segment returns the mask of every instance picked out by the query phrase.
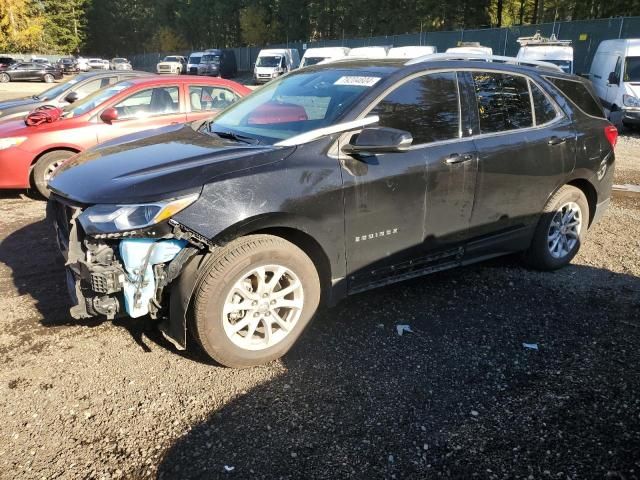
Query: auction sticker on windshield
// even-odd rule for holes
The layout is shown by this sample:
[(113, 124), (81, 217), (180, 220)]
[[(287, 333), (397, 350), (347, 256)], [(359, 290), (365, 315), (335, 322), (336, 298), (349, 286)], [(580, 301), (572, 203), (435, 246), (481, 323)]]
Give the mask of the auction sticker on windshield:
[(380, 77), (360, 76), (343, 76), (334, 82), (334, 86), (335, 85), (362, 86), (371, 87), (375, 85), (381, 78)]

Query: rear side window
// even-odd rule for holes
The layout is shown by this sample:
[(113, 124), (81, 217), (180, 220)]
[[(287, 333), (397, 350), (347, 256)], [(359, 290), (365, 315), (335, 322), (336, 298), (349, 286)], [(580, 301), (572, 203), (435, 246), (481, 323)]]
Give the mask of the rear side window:
[(475, 88), (480, 124), (480, 134), (495, 133), (529, 127), (533, 126), (533, 116), (527, 81), (525, 77), (493, 72), (472, 72)]
[(550, 122), (556, 118), (557, 112), (554, 106), (544, 92), (542, 92), (540, 88), (532, 82), (530, 82), (531, 91), (534, 107), (535, 117), (537, 125), (542, 125)]
[(455, 71), (423, 75), (405, 83), (390, 93), (370, 112), (380, 117), (379, 125), (409, 131), (413, 137), (413, 144), (416, 145), (458, 138), (460, 130), (459, 119), (459, 108), (457, 78)]
[(582, 82), (556, 78), (554, 77), (545, 77), (552, 83), (579, 108), (586, 114), (600, 118), (605, 118), (604, 115), (603, 110), (599, 103), (594, 97), (588, 89)]

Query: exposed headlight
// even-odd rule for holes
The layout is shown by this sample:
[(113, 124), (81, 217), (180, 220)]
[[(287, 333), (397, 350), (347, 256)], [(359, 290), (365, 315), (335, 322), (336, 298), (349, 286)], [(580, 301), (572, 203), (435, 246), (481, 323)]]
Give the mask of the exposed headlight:
[(105, 233), (114, 233), (144, 228), (163, 222), (186, 208), (197, 200), (200, 194), (196, 193), (176, 199), (153, 203), (134, 205), (95, 205), (86, 209), (78, 218), (85, 232), (90, 235)]
[(623, 94), (623, 103), (625, 106), (632, 107), (640, 107), (640, 99), (632, 95)]
[(14, 147), (19, 145), (23, 143), (27, 138), (28, 137), (7, 137), (9, 138), (4, 138), (0, 139), (0, 150), (2, 150)]

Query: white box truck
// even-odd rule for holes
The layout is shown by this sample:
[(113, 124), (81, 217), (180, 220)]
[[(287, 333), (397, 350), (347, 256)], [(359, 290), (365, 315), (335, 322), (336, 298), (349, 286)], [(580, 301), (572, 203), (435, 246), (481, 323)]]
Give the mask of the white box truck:
[(521, 46), (517, 54), (516, 58), (522, 60), (527, 60), (542, 61), (555, 64), (561, 67), (567, 73), (574, 73), (574, 55), (573, 48), (570, 40), (559, 40), (554, 33), (548, 38), (542, 37), (539, 31), (533, 37), (520, 37), (517, 41)]
[(348, 47), (323, 47), (321, 48), (308, 48), (305, 52), (300, 63), (300, 68), (307, 66), (314, 65), (324, 61), (329, 61), (343, 58), (347, 56), (350, 50)]
[(286, 73), (299, 67), (300, 63), (300, 57), (297, 49), (264, 49), (259, 52), (254, 68), (254, 83), (265, 83)]

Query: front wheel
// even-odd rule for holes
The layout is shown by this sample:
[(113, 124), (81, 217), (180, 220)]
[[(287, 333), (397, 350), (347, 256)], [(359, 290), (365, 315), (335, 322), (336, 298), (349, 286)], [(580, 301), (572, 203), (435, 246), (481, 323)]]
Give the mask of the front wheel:
[(8, 74), (4, 73), (0, 74), (0, 83), (6, 83), (10, 82), (10, 77)]
[(555, 270), (568, 264), (575, 256), (586, 237), (590, 216), (588, 200), (580, 189), (566, 184), (556, 192), (549, 200), (538, 223), (531, 245), (525, 255), (527, 262), (535, 268), (542, 270)]
[(55, 151), (49, 152), (40, 157), (33, 168), (33, 183), (38, 192), (45, 198), (49, 198), (50, 194), (47, 184), (56, 168), (57, 168), (66, 160), (75, 154), (74, 152), (63, 150), (59, 150)]
[(194, 295), (192, 324), (194, 336), (207, 354), (222, 365), (239, 368), (259, 365), (281, 357), (289, 350), (309, 323), (318, 308), (320, 297), (320, 280), (313, 262), (300, 248), (281, 238), (268, 235), (250, 235), (236, 240), (216, 252), (207, 263), (200, 283)]

